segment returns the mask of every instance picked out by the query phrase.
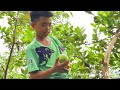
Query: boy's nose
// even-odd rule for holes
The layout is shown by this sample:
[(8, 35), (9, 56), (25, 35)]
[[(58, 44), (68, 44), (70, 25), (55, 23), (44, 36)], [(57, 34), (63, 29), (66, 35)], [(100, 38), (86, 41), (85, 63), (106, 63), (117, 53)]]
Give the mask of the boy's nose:
[(50, 26), (46, 26), (48, 27), (45, 29), (50, 30)]

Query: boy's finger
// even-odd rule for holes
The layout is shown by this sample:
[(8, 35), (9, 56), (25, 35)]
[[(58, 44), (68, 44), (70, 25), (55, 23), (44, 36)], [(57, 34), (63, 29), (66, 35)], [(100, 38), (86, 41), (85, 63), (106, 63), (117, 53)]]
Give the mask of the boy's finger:
[(59, 63), (59, 58), (57, 58), (55, 64)]
[(68, 65), (69, 62), (67, 61), (63, 61), (65, 62), (61, 63), (61, 66), (66, 67), (64, 66)]
[(65, 71), (63, 72), (68, 72), (70, 70), (66, 68), (62, 69)]

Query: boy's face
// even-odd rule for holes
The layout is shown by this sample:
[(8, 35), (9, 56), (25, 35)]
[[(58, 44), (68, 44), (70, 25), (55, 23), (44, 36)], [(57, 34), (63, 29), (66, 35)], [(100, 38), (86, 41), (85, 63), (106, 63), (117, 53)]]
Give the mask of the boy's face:
[(40, 17), (40, 18), (31, 24), (33, 29), (36, 31), (36, 35), (39, 36), (43, 37), (43, 38), (48, 36), (50, 34), (51, 28), (51, 17)]

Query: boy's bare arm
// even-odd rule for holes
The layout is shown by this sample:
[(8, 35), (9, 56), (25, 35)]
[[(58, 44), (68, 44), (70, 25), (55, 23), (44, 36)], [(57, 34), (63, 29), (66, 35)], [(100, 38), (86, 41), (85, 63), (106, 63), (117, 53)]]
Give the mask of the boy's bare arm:
[(33, 79), (42, 79), (46, 78), (50, 75), (55, 72), (55, 69), (54, 68), (50, 68), (50, 69), (42, 71), (38, 71), (36, 72), (30, 73), (30, 78)]
[(52, 74), (56, 72), (61, 72), (59, 73), (66, 72), (69, 70), (65, 69), (65, 65), (66, 66), (70, 63), (68, 61), (62, 62), (64, 63), (59, 63), (58, 58), (55, 63), (54, 67), (51, 68), (47, 70), (34, 72), (32, 73), (30, 73), (30, 78), (33, 79), (44, 79), (48, 77)]

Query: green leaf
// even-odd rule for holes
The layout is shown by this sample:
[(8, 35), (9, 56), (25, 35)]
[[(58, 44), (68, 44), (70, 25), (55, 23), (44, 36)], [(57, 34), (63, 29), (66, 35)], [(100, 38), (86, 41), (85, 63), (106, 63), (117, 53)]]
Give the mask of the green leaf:
[(6, 28), (7, 27), (4, 27), (0, 29), (2, 30), (0, 31), (5, 32)]
[(97, 34), (92, 34), (93, 39), (95, 40), (97, 38)]
[(93, 15), (92, 11), (85, 11), (86, 13), (91, 14)]
[(4, 17), (5, 16), (1, 16), (0, 14), (0, 19), (3, 19)]
[(83, 40), (85, 40), (87, 36), (85, 33), (83, 36)]
[(95, 27), (96, 27), (96, 24), (95, 23), (91, 23), (92, 26)]
[(24, 75), (24, 71), (21, 67), (21, 71)]
[(105, 27), (100, 27), (100, 31), (103, 32), (108, 28)]
[(113, 53), (116, 59), (118, 60), (119, 57), (118, 56), (116, 53)]

